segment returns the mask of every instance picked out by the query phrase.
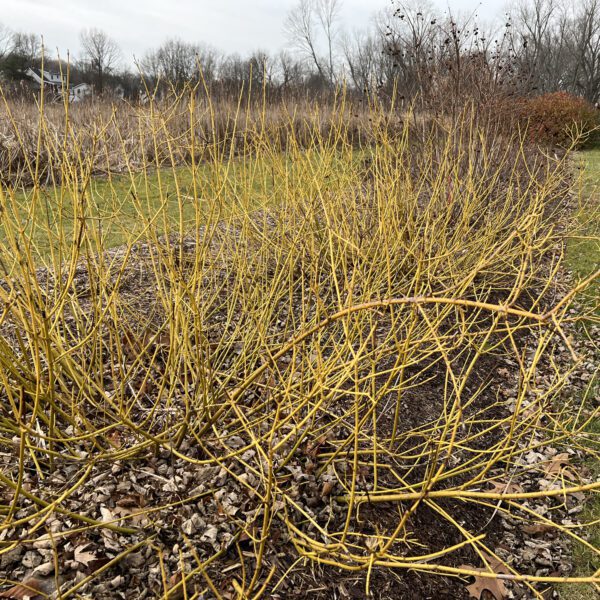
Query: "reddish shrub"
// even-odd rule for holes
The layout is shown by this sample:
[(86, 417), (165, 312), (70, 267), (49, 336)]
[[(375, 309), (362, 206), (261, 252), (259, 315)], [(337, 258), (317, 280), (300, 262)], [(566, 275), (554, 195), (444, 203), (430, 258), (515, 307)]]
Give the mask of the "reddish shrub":
[(594, 130), (600, 123), (599, 117), (600, 113), (595, 107), (583, 98), (564, 92), (555, 92), (531, 98), (524, 98), (518, 102), (517, 110), (520, 122), (526, 126), (530, 140), (537, 143), (561, 146), (569, 146), (572, 142), (572, 132), (576, 129), (584, 134), (580, 142), (580, 146), (589, 141), (593, 136)]

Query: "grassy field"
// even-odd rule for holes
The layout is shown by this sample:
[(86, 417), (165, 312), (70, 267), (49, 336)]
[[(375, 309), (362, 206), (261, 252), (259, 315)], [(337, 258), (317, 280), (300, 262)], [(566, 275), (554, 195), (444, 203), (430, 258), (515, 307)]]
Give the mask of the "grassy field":
[[(567, 248), (567, 265), (578, 278), (586, 277), (600, 267), (600, 150), (594, 149), (581, 154), (577, 159), (583, 170), (581, 193), (582, 204), (578, 210), (576, 217), (580, 225), (578, 233), (581, 237), (571, 240)], [(582, 516), (582, 520), (593, 523), (587, 530), (589, 542), (596, 548), (600, 547), (600, 497), (591, 497)], [(575, 552), (576, 570), (580, 573), (598, 569), (598, 557), (587, 548), (579, 546)], [(570, 585), (561, 590), (561, 598), (568, 600), (585, 600), (595, 593), (593, 589)], [(592, 408), (600, 396), (600, 377), (597, 364), (597, 369), (584, 392), (586, 401)], [(597, 281), (580, 301), (595, 308), (592, 317), (600, 318), (600, 311), (594, 301), (600, 290)], [(578, 333), (582, 341), (594, 341), (598, 351), (598, 341), (588, 329), (594, 319), (582, 323)], [(588, 427), (592, 442), (591, 449), (595, 450), (595, 442), (600, 433), (600, 419), (596, 419)], [(600, 478), (600, 462), (595, 458), (588, 461), (586, 465), (590, 470), (592, 478)]]
[[(186, 230), (193, 230), (195, 224), (206, 212), (219, 210), (226, 219), (238, 203), (258, 209), (267, 205), (280, 191), (281, 182), (274, 180), (273, 164), (255, 164), (250, 171), (234, 162), (226, 173), (215, 173), (212, 166), (204, 163), (194, 168), (183, 166), (112, 175), (101, 178), (90, 178), (77, 187), (73, 184), (53, 185), (13, 192), (3, 203), (12, 209), (11, 219), (3, 222), (3, 240), (9, 239), (16, 223), (20, 223), (37, 257), (46, 259), (73, 240), (77, 230), (78, 203), (84, 206), (84, 216), (89, 232), (97, 236), (99, 248), (110, 248), (124, 244), (134, 236), (142, 237), (151, 222), (160, 217), (166, 230), (175, 230), (181, 226)], [(249, 198), (241, 198), (241, 194), (249, 194)], [(220, 205), (215, 207), (217, 197)]]
[[(600, 235), (600, 150), (594, 149), (583, 152), (577, 157), (577, 161), (583, 170), (583, 175), (581, 183), (581, 197), (584, 204), (577, 209), (577, 218), (582, 226), (581, 239), (575, 239), (570, 242), (567, 251), (567, 261), (569, 266), (577, 276), (583, 277), (597, 270), (600, 260), (600, 249), (598, 243), (598, 235)], [(596, 293), (598, 289), (596, 285), (589, 290)]]
[[(204, 135), (203, 160), (196, 162), (194, 118), (186, 129), (181, 100), (171, 112), (166, 107), (138, 132), (140, 148), (160, 149), (160, 168), (141, 158), (131, 122), (113, 121), (95, 141), (102, 154), (127, 133), (128, 142), (115, 148), (106, 176), (95, 176), (100, 159), (68, 128), (69, 152), (55, 158), (56, 141), (41, 140), (40, 165), (52, 163), (51, 180), (24, 190), (18, 186), (40, 172), (30, 157), (25, 176), (13, 173), (1, 193), (0, 257), (5, 271), (0, 286), (0, 519), (0, 582), (22, 596), (27, 585), (61, 597), (191, 598), (344, 597), (464, 597), (474, 589), (505, 597), (508, 589), (537, 598), (566, 578), (552, 540), (570, 537), (575, 547), (590, 533), (565, 526), (584, 495), (600, 488), (574, 471), (582, 447), (597, 439), (587, 401), (569, 392), (569, 377), (580, 372), (567, 332), (584, 328), (589, 315), (577, 303), (593, 302), (592, 282), (578, 287), (560, 277), (565, 267), (593, 272), (593, 239), (583, 233), (563, 256), (564, 231), (572, 224), (572, 157), (538, 152), (516, 132), (490, 127), (473, 108), (415, 130), (412, 118), (399, 123), (376, 104), (361, 126), (365, 142), (360, 148), (343, 106), (300, 124), (295, 114), (227, 124), (244, 135)], [(599, 582), (592, 558), (582, 559), (571, 581), (578, 590)], [(576, 428), (584, 412), (590, 422)]]
[[(78, 235), (77, 223), (84, 219), (88, 233), (95, 238), (99, 251), (125, 244), (135, 238), (144, 239), (149, 229), (155, 227), (158, 220), (163, 231), (176, 231), (192, 233), (217, 214), (219, 219), (228, 220), (247, 211), (266, 210), (286, 194), (286, 184), (295, 167), (284, 153), (274, 152), (264, 156), (235, 158), (226, 164), (204, 161), (197, 165), (180, 165), (95, 177), (89, 176), (72, 181), (29, 188), (0, 191), (5, 209), (5, 217), (0, 227), (0, 241), (7, 249), (6, 255), (10, 255), (7, 245), (17, 229), (30, 245), (32, 253), (43, 262), (54, 258), (60, 262), (70, 255), (69, 248)], [(334, 153), (328, 159), (328, 185), (334, 184), (337, 158)], [(319, 154), (303, 153), (311, 163), (311, 169), (319, 169)], [(351, 159), (358, 165), (368, 156), (364, 150), (357, 150)]]

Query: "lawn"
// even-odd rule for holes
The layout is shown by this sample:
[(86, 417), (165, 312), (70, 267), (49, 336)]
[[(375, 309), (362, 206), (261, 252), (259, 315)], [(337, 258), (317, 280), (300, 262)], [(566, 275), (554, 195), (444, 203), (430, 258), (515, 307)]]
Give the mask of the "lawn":
[[(576, 276), (583, 277), (590, 274), (600, 267), (600, 241), (598, 237), (600, 233), (600, 149), (593, 149), (580, 154), (580, 166), (583, 170), (583, 175), (581, 179), (581, 189), (580, 200), (576, 217), (580, 224), (579, 237), (571, 239), (567, 249), (567, 263)], [(591, 287), (590, 292), (595, 289), (597, 292), (597, 287)]]
[(137, 236), (142, 241), (153, 230), (190, 232), (205, 222), (209, 212), (225, 218), (237, 209), (253, 210), (266, 206), (277, 194), (282, 182), (276, 173), (275, 165), (264, 160), (249, 162), (241, 160), (231, 162), (227, 168), (210, 163), (203, 163), (197, 167), (187, 166), (168, 167), (99, 177), (77, 178), (70, 182), (20, 190), (16, 192), (0, 191), (0, 199), (7, 210), (0, 226), (0, 245), (3, 257), (17, 256), (19, 246), (28, 245), (35, 260), (59, 264), (67, 258), (79, 235), (78, 223), (85, 223), (88, 243), (92, 240), (92, 249), (100, 251), (124, 244)]
[[(101, 251), (125, 244), (137, 236), (141, 240), (151, 237), (149, 231), (192, 232), (210, 219), (227, 219), (235, 215), (267, 208), (290, 191), (290, 185), (300, 188), (324, 168), (329, 174), (324, 191), (344, 175), (337, 167), (343, 159), (335, 152), (326, 154), (302, 152), (308, 159), (299, 170), (293, 156), (275, 152), (264, 155), (238, 158), (228, 161), (203, 162), (196, 166), (188, 165), (153, 168), (103, 176), (76, 176), (70, 181), (16, 191), (0, 190), (0, 202), (5, 209), (0, 225), (0, 250), (4, 258), (20, 254), (18, 248), (29, 245), (33, 258), (56, 265), (67, 258), (78, 236), (77, 223), (85, 222), (86, 238), (93, 241), (94, 250)], [(366, 150), (354, 152), (352, 162), (357, 163), (366, 157)]]
[[(570, 239), (567, 248), (567, 264), (576, 278), (583, 278), (596, 271), (600, 264), (600, 149), (593, 149), (580, 154), (580, 165), (583, 170), (581, 181), (580, 205), (576, 216), (580, 229), (577, 237)], [(600, 547), (600, 497), (596, 496), (590, 499), (582, 516), (582, 521), (596, 522), (588, 528), (589, 542), (596, 548)], [(579, 546), (575, 551), (575, 567), (578, 574), (599, 569), (598, 557), (589, 549)], [(568, 600), (584, 600), (594, 593), (590, 588), (576, 585), (566, 585), (561, 591), (561, 598)], [(590, 382), (585, 394), (591, 406), (595, 406), (600, 390), (598, 370)], [(600, 465), (596, 459), (590, 459), (587, 464), (594, 479), (600, 478)], [(590, 332), (583, 324), (579, 330), (580, 338), (584, 341), (590, 339)], [(589, 432), (597, 436), (600, 432), (600, 420), (597, 419), (589, 428)], [(597, 296), (599, 288), (597, 281), (587, 292), (589, 301), (593, 294)], [(595, 315), (600, 316), (596, 309)]]

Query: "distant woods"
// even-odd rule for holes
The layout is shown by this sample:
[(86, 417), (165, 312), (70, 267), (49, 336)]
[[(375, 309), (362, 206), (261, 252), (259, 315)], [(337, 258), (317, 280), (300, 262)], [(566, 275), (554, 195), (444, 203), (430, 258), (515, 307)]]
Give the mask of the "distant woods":
[[(420, 102), (433, 107), (442, 102), (473, 98), (481, 102), (495, 95), (536, 95), (559, 90), (583, 97), (593, 104), (600, 100), (600, 0), (578, 0), (568, 6), (561, 0), (518, 0), (505, 15), (494, 23), (482, 23), (475, 14), (463, 16), (437, 10), (428, 0), (416, 1), (393, 0), (389, 7), (375, 14), (363, 30), (347, 31), (341, 17), (343, 0), (298, 0), (282, 24), (287, 43), (278, 53), (257, 50), (245, 56), (227, 53), (204, 43), (171, 38), (137, 58), (133, 68), (111, 35), (95, 28), (81, 31), (79, 49), (61, 62), (45, 51), (44, 62), (46, 70), (68, 72), (70, 82), (92, 84), (95, 96), (115, 94), (132, 99), (165, 94), (191, 84), (206, 86), (212, 94), (237, 94), (241, 90), (281, 97), (329, 94), (344, 85), (353, 95), (389, 97)], [(24, 73), (28, 67), (41, 67), (43, 50), (40, 35), (17, 32), (0, 23), (0, 80), (5, 94), (32, 94)]]

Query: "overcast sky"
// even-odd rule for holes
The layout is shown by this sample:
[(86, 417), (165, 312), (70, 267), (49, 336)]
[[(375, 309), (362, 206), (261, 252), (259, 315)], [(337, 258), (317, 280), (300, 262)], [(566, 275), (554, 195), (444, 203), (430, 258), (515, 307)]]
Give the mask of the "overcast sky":
[[(128, 63), (133, 55), (141, 57), (146, 49), (157, 46), (167, 37), (179, 37), (187, 41), (209, 43), (228, 53), (237, 52), (244, 54), (258, 48), (275, 52), (286, 44), (283, 28), (284, 17), (297, 0), (29, 0), (0, 0), (0, 22), (14, 30), (43, 34), (47, 51), (52, 53), (58, 47), (63, 57), (69, 48), (74, 55), (79, 51), (79, 31), (83, 28), (96, 27), (105, 31), (118, 42)], [(343, 0), (342, 16), (345, 28), (350, 31), (368, 27), (375, 12), (390, 5), (390, 0)], [(479, 8), (480, 17), (490, 20), (503, 11), (496, 8), (501, 4), (493, 0), (432, 0), (442, 11), (448, 6), (455, 12), (473, 12)]]

